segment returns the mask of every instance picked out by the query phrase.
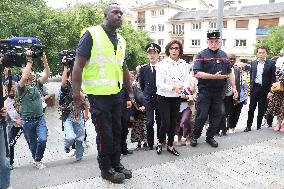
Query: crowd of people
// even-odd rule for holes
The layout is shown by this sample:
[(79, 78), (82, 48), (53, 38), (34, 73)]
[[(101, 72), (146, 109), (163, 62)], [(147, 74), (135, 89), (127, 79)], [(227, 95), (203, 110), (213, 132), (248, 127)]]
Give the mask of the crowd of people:
[[(125, 60), (126, 43), (123, 37), (115, 31), (122, 25), (122, 12), (118, 4), (111, 4), (104, 11), (105, 20), (102, 24), (84, 29), (77, 48), (74, 67), (68, 67), (65, 63), (61, 79), (61, 84), (59, 104), (62, 111), (61, 117), (64, 129), (64, 149), (66, 153), (70, 153), (71, 148), (75, 148), (75, 157), (77, 162), (82, 160), (84, 151), (83, 142), (86, 136), (84, 121), (89, 120), (89, 112), (97, 133), (96, 140), (98, 153), (97, 157), (102, 178), (115, 183), (122, 183), (124, 179), (132, 178), (132, 172), (124, 167), (121, 163), (121, 154), (126, 155), (134, 153), (127, 146), (128, 129), (131, 128), (130, 138), (132, 143), (137, 143), (137, 149), (155, 150), (158, 155), (162, 154), (165, 146), (169, 154), (176, 156), (181, 156), (175, 146), (182, 146), (185, 138), (185, 144), (196, 148), (200, 136), (206, 124), (206, 143), (213, 147), (218, 147), (218, 142), (213, 138), (217, 135), (225, 135), (234, 133), (243, 107), (250, 97), (246, 132), (251, 131), (255, 110), (258, 106), (257, 125), (257, 130), (261, 129), (263, 117), (267, 120), (267, 124), (272, 128), (273, 116), (277, 116), (277, 123), (273, 130), (284, 132), (284, 69), (283, 57), (277, 58), (277, 63), (267, 58), (268, 49), (263, 46), (257, 47), (257, 59), (251, 63), (251, 69), (247, 72), (243, 63), (238, 62), (235, 54), (227, 54), (220, 49), (220, 30), (207, 31), (207, 48), (197, 54), (193, 66), (182, 59), (183, 51), (183, 44), (178, 40), (172, 40), (166, 46), (165, 50), (166, 58), (160, 59), (161, 47), (153, 42), (145, 47), (149, 63), (138, 67), (136, 71), (129, 72)], [(50, 72), (46, 55), (43, 53), (41, 58), (44, 68), (42, 77), (37, 78), (32, 70), (33, 60), (27, 51), (26, 65), (23, 69), (20, 77), (9, 77), (9, 68), (4, 69), (3, 85), (5, 100), (4, 106), (1, 110), (0, 141), (0, 188), (5, 189), (10, 186), (9, 177), (14, 161), (14, 147), (19, 136), (23, 133), (29, 147), (35, 168), (42, 169), (46, 167), (42, 162), (47, 140), (47, 127), (44, 114), (44, 103), (43, 84), (47, 82)], [(247, 74), (250, 78), (250, 83), (247, 82)], [(174, 135), (178, 136), (175, 144)], [(156, 145), (154, 130), (156, 130)], [(5, 157), (9, 158), (8, 164)], [(62, 63), (66, 61), (64, 56)]]

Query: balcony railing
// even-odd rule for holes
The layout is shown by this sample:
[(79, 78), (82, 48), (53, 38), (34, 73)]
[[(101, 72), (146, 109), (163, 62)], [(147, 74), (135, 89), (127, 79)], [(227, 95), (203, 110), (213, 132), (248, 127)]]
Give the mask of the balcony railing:
[(268, 35), (269, 31), (269, 28), (256, 28), (256, 35)]
[(182, 31), (183, 32), (174, 33), (171, 31), (170, 30), (171, 37), (184, 37), (184, 32)]

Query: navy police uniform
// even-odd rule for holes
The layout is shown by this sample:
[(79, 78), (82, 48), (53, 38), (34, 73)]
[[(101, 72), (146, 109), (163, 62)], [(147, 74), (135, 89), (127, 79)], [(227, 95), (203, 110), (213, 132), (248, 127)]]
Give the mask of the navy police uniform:
[[(205, 123), (209, 114), (209, 127), (206, 134), (206, 141), (211, 139), (215, 136), (216, 131), (220, 124), (222, 116), (222, 107), (224, 95), (224, 89), (226, 81), (224, 78), (223, 80), (217, 79), (198, 79), (198, 92), (199, 90), (197, 101), (197, 110), (196, 121), (194, 130), (192, 138), (196, 140), (200, 137)], [(216, 74), (217, 72), (221, 72), (221, 74), (228, 74), (232, 71), (228, 61), (227, 56), (225, 52), (219, 49), (214, 51), (208, 48), (200, 52), (196, 57), (193, 68), (195, 74), (199, 72), (203, 72), (212, 74)], [(219, 39), (219, 31), (215, 31), (212, 33), (207, 33), (207, 39)]]
[[(142, 67), (141, 67), (139, 75), (139, 81), (140, 87), (143, 92), (145, 99), (143, 105), (144, 105), (146, 110), (147, 128), (147, 137), (148, 145), (150, 149), (153, 149), (154, 141), (154, 110), (155, 112), (155, 118), (157, 126), (157, 136), (159, 136), (160, 124), (161, 126), (160, 114), (158, 108), (156, 90), (157, 92), (156, 81), (156, 69), (149, 64), (146, 65)], [(153, 50), (159, 53), (161, 52), (161, 47), (155, 43), (151, 43), (146, 46), (145, 50), (148, 52), (148, 51)]]

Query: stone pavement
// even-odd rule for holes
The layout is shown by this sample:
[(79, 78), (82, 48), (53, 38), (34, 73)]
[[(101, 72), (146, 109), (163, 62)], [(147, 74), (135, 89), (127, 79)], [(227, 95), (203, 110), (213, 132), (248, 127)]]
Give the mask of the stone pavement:
[(251, 145), (213, 152), (205, 155), (198, 155), (191, 157), (168, 162), (147, 167), (136, 170), (133, 171), (133, 178), (124, 182), (122, 185), (115, 184), (111, 184), (100, 177), (96, 177), (50, 187), (44, 187), (44, 189), (72, 189), (78, 188), (82, 189), (101, 188), (113, 188), (117, 189), (134, 188), (148, 189), (159, 188), (175, 188), (184, 189), (188, 188), (213, 189), (213, 188), (220, 189), (227, 188), (244, 189), (255, 188), (259, 189), (266, 188), (276, 189), (284, 188), (284, 164), (283, 160), (284, 154), (284, 138), (279, 138)]
[[(133, 155), (127, 156), (122, 156), (122, 161), (125, 165), (133, 170), (133, 179), (127, 181), (122, 185), (115, 185), (102, 180), (99, 176), (99, 171), (96, 159), (95, 129), (90, 120), (86, 122), (86, 126), (90, 147), (88, 148), (84, 158), (80, 163), (75, 162), (74, 158), (67, 157), (64, 152), (63, 137), (63, 131), (61, 131), (61, 122), (59, 119), (59, 114), (56, 108), (48, 108), (46, 114), (47, 123), (49, 131), (47, 146), (43, 161), (48, 167), (43, 170), (37, 170), (33, 168), (31, 164), (32, 160), (30, 152), (22, 136), (16, 146), (15, 157), (16, 155), (15, 164), (16, 168), (12, 171), (12, 185), (14, 188), (25, 189), (45, 187), (48, 188), (105, 188), (284, 188), (284, 141), (283, 134), (273, 132), (271, 128), (254, 131), (247, 133), (242, 132), (246, 125), (248, 106), (247, 104), (243, 109), (237, 128), (237, 133), (228, 135), (227, 137), (218, 137), (216, 138), (220, 145), (217, 149), (212, 148), (204, 144), (204, 137), (198, 141), (201, 143), (197, 148), (193, 148), (184, 146), (177, 148), (181, 154), (180, 158), (169, 155), (165, 150), (160, 157), (153, 151), (148, 152), (142, 151), (135, 151)], [(49, 89), (53, 92), (58, 92), (58, 83), (49, 83)], [(129, 147), (134, 149), (137, 144), (132, 144), (128, 141)]]

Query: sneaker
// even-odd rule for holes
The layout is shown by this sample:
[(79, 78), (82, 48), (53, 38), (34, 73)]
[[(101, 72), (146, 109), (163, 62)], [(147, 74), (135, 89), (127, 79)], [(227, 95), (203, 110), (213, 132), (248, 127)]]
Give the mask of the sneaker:
[(68, 158), (69, 157), (71, 157), (75, 156), (76, 152), (76, 149), (72, 149), (68, 152), (70, 153), (67, 153)]
[(229, 134), (233, 134), (234, 133), (234, 129), (232, 129), (230, 128), (228, 132)]
[(34, 166), (38, 169), (43, 169), (47, 167), (41, 162), (35, 162)]

